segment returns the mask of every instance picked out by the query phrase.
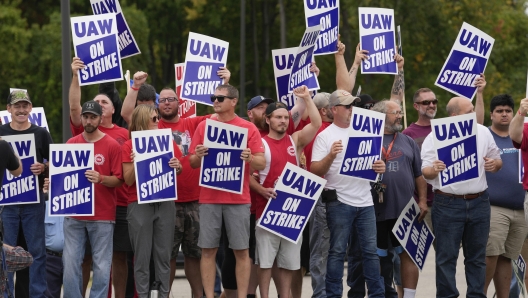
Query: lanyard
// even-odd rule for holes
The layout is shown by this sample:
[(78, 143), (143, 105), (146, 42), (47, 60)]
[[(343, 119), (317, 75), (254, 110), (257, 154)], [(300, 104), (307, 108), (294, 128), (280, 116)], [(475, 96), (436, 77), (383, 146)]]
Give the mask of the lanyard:
[(389, 143), (387, 151), (382, 145), (382, 152), (384, 157), (384, 161), (387, 161), (390, 154), (393, 146), (398, 134), (396, 133), (395, 132), (393, 140)]

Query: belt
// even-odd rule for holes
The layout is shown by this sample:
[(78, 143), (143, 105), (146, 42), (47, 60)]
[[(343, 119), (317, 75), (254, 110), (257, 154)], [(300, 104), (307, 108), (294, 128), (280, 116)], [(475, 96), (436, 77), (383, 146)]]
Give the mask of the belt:
[(461, 198), (467, 200), (471, 200), (479, 197), (484, 194), (485, 191), (477, 193), (471, 194), (460, 195), (447, 193), (443, 192), (439, 190), (435, 190), (434, 193), (457, 198)]
[(63, 253), (59, 252), (51, 251), (53, 250), (46, 249), (46, 252), (47, 254), (59, 257), (62, 257)]

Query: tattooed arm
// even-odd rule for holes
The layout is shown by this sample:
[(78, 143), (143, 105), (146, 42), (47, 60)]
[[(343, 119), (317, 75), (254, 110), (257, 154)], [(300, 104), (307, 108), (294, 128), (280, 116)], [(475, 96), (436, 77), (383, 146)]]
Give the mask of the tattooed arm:
[(398, 54), (396, 54), (394, 58), (397, 63), (398, 67), (398, 73), (395, 77), (393, 85), (390, 99), (400, 104), (402, 103), (404, 96), (405, 87), (404, 78), (404, 68), (403, 70), (404, 62), (404, 58)]
[(368, 51), (366, 50), (360, 50), (360, 44), (358, 44), (356, 48), (356, 52), (354, 62), (348, 74), (351, 85), (351, 89), (346, 91), (348, 91), (352, 92), (353, 88), (354, 88), (357, 74), (359, 68), (362, 60), (367, 60), (368, 58)]

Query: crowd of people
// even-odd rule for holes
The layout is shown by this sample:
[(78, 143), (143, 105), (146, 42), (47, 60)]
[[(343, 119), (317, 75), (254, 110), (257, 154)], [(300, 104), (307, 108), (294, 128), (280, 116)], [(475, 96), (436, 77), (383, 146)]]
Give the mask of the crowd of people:
[[(31, 166), (32, 173), (37, 176), (43, 199), (40, 203), (3, 206), (1, 212), (5, 259), (17, 254), (25, 259), (8, 272), (30, 264), (27, 275), (16, 272), (16, 291), (12, 272), (8, 274), (6, 291), (25, 297), (61, 297), (84, 297), (92, 270), (90, 297), (116, 297), (147, 297), (154, 287), (161, 297), (168, 297), (175, 274), (177, 253), (183, 252), (185, 273), (194, 297), (268, 297), (272, 278), (279, 296), (301, 298), (303, 276), (310, 271), (314, 297), (433, 297), (435, 293), (416, 293), (420, 271), (391, 231), (412, 196), (417, 201), (420, 211), (419, 220), (425, 220), (435, 236), (436, 297), (458, 297), (455, 276), (459, 249), (463, 248), (468, 297), (485, 297), (492, 279), (499, 298), (519, 296), (519, 289), (512, 281), (512, 264), (522, 251), (528, 256), (528, 247), (523, 248), (528, 232), (524, 209), (525, 191), (528, 187), (528, 175), (519, 183), (519, 156), (528, 165), (528, 126), (523, 123), (528, 111), (528, 99), (523, 99), (517, 113), (511, 95), (493, 95), (490, 106), (491, 127), (483, 127), (485, 78), (482, 73), (474, 82), (477, 92), (475, 108), (467, 98), (455, 97), (446, 102), (448, 117), (476, 113), (478, 137), (478, 178), (469, 183), (441, 186), (438, 176), (447, 166), (436, 157), (430, 128), (440, 103), (431, 89), (421, 88), (413, 95), (413, 105), (419, 119), (403, 131), (404, 57), (395, 54), (398, 71), (388, 99), (375, 100), (367, 94), (351, 95), (361, 61), (368, 58), (368, 52), (357, 47), (353, 66), (348, 70), (344, 57), (345, 47), (340, 41), (336, 55), (336, 89), (312, 95), (305, 86), (294, 88), (295, 106), (290, 110), (284, 104), (260, 95), (252, 98), (247, 105), (247, 121), (235, 113), (239, 98), (238, 89), (229, 84), (230, 71), (222, 66), (216, 74), (225, 82), (210, 96), (215, 114), (185, 118), (178, 116), (180, 100), (172, 87), (162, 89), (157, 100), (155, 88), (147, 83), (148, 74), (141, 71), (134, 73), (132, 86), (122, 103), (113, 83), (101, 84), (99, 94), (82, 104), (78, 73), (85, 66), (79, 58), (72, 58), (73, 76), (69, 94), (71, 139), (67, 143), (94, 143), (94, 153), (103, 158), (84, 174), (95, 187), (95, 211), (93, 216), (47, 217), (47, 207), (49, 145), (53, 142), (47, 130), (27, 122), (33, 104), (26, 91), (10, 92), (7, 105), (13, 121), (0, 126), (0, 136), (33, 134), (36, 142), (36, 163)], [(295, 244), (257, 226), (268, 200), (276, 198), (275, 183), (288, 161), (328, 180), (299, 242)], [(169, 164), (177, 173), (178, 200), (146, 204), (138, 204), (131, 132), (170, 128), (174, 137), (186, 136), (185, 149), (173, 141), (174, 155)], [(247, 145), (239, 157), (246, 163), (242, 194), (237, 194), (199, 186), (200, 166), (209, 149), (204, 145), (206, 118), (247, 129)], [(338, 174), (348, 142), (352, 111), (362, 108), (385, 114), (382, 157), (371, 165), (386, 190), (381, 195), (368, 181)], [(6, 169), (16, 176), (21, 172), (20, 162), (5, 141), (0, 141), (0, 180)], [(343, 280), (345, 260), (348, 264), (347, 283), (349, 290), (344, 295)], [(314, 62), (309, 71), (319, 76), (319, 70)], [(219, 275), (224, 289), (222, 294), (218, 287)], [(16, 245), (24, 245), (29, 253), (23, 251)], [(0, 290), (6, 280), (0, 277)]]

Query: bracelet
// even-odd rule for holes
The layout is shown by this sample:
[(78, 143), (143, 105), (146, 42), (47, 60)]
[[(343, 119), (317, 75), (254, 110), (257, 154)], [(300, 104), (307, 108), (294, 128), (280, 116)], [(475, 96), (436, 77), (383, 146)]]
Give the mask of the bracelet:
[(135, 91), (138, 91), (139, 89), (140, 88), (136, 88), (132, 86), (130, 88)]
[(103, 183), (104, 176), (102, 175), (100, 175), (100, 179), (98, 183), (101, 184)]
[(251, 159), (248, 161), (246, 162), (249, 164), (251, 164), (254, 159), (254, 155), (251, 155)]

